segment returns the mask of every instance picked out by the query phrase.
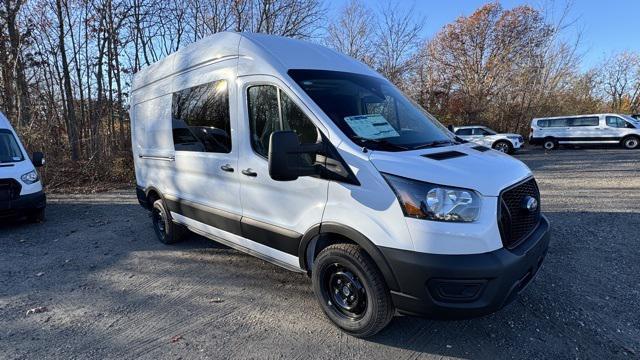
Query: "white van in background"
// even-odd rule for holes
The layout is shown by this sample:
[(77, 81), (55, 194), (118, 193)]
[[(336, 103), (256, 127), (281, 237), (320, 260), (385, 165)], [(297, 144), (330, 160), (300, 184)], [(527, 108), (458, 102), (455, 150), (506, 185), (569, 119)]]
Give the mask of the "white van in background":
[(519, 134), (499, 133), (487, 127), (475, 125), (473, 126), (463, 126), (454, 128), (454, 133), (462, 139), (486, 146), (501, 152), (511, 154), (521, 148), (524, 143), (523, 137)]
[(32, 154), (34, 159), (30, 160), (17, 135), (6, 117), (0, 112), (0, 221), (4, 221), (8, 218), (14, 218), (18, 216), (26, 216), (30, 221), (37, 222), (43, 221), (46, 203), (46, 199), (38, 173), (35, 168), (44, 165), (44, 158), (42, 153), (36, 152)]
[(156, 236), (165, 244), (181, 240), (185, 228), (285, 268), (310, 275), (317, 300), (328, 318), (349, 334), (362, 337), (373, 335), (387, 325), (397, 310), (407, 314), (452, 318), (476, 316), (494, 312), (511, 302), (535, 276), (548, 250), (550, 225), (540, 211), (538, 187), (528, 166), (511, 157), (475, 144), (461, 142), (428, 113), (417, 107), (386, 79), (358, 61), (321, 46), (289, 38), (247, 33), (219, 33), (190, 45), (135, 74), (131, 91), (132, 145), (139, 203), (151, 212)]
[(587, 144), (619, 144), (628, 149), (636, 149), (640, 144), (640, 122), (631, 116), (609, 113), (605, 114), (596, 114), (567, 116), (543, 118), (536, 118), (532, 120), (529, 140), (531, 144), (539, 144), (548, 150), (556, 149), (560, 144), (582, 145)]

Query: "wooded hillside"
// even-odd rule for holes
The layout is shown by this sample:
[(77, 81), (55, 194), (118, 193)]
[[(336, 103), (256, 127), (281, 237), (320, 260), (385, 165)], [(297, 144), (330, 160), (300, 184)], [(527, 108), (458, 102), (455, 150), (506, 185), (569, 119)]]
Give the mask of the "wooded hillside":
[(640, 54), (625, 52), (611, 55), (598, 66), (587, 71), (581, 70), (581, 54), (577, 51), (580, 38), (569, 9), (558, 16), (549, 16), (546, 10), (523, 6), (507, 9), (496, 3), (488, 3), (468, 17), (460, 17), (427, 40), (421, 36), (426, 15), (390, 2), (371, 4), (356, 0), (339, 9), (331, 9), (333, 3), (315, 0), (4, 0), (0, 4), (0, 110), (9, 117), (31, 151), (44, 150), (49, 164), (45, 176), (49, 187), (80, 186), (93, 183), (128, 182), (132, 180), (128, 114), (128, 91), (133, 73), (194, 41), (219, 31), (251, 31), (287, 36), (321, 43), (361, 60), (383, 74), (446, 124), (482, 123), (503, 131), (527, 133), (531, 117), (605, 111), (628, 113), (640, 112)]

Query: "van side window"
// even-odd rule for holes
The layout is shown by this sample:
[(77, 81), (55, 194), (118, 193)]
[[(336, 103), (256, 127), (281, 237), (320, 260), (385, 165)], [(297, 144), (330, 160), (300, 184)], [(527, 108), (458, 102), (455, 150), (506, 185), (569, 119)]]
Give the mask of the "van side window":
[(540, 127), (549, 127), (550, 123), (550, 120), (538, 120), (537, 122), (537, 126)]
[(570, 126), (574, 127), (585, 126), (598, 126), (599, 124), (599, 117), (585, 117), (583, 118), (576, 118), (570, 119)]
[(614, 116), (607, 116), (606, 118), (606, 122), (607, 126), (617, 128), (633, 128), (633, 126), (632, 125), (627, 123), (624, 119)]
[(275, 86), (271, 85), (256, 85), (248, 88), (248, 107), (251, 135), (251, 144), (254, 151), (265, 158), (268, 154), (269, 140), (272, 132), (280, 130), (290, 130), (295, 132), (302, 144), (316, 143), (318, 140), (318, 131), (311, 121), (302, 111), (285, 93)]
[(550, 119), (549, 122), (549, 127), (567, 127), (568, 125), (568, 119)]
[(189, 88), (173, 93), (172, 110), (172, 121), (174, 146), (176, 151), (187, 151), (221, 153), (229, 153), (231, 149), (231, 137), (228, 88), (226, 79)]

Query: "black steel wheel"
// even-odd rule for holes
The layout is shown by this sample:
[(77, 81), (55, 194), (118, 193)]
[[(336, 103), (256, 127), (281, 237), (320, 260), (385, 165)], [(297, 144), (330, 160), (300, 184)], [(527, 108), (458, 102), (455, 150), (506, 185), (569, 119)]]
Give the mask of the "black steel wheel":
[(172, 244), (182, 240), (186, 232), (183, 228), (176, 224), (174, 224), (162, 200), (158, 199), (153, 204), (151, 211), (151, 218), (156, 235), (161, 242), (167, 244)]
[(312, 279), (315, 294), (325, 314), (340, 328), (353, 336), (362, 337), (372, 336), (384, 328), (391, 320), (395, 311), (391, 300), (389, 291), (382, 275), (369, 255), (361, 248), (354, 244), (334, 244), (322, 250), (314, 262), (312, 272)]
[(334, 263), (325, 270), (322, 290), (326, 293), (325, 296), (339, 312), (351, 319), (358, 319), (362, 317), (366, 311), (367, 306), (366, 295), (366, 290), (356, 275), (346, 267), (338, 263)]

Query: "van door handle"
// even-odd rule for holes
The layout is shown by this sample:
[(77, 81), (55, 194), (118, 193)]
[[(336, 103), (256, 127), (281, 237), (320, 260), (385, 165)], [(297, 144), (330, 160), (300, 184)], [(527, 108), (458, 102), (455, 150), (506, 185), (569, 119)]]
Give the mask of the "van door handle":
[(234, 168), (229, 165), (231, 164), (225, 164), (220, 167), (220, 169), (226, 172), (234, 172)]
[(252, 170), (253, 169), (250, 168), (242, 170), (242, 174), (248, 176), (253, 177), (257, 177), (257, 173)]

